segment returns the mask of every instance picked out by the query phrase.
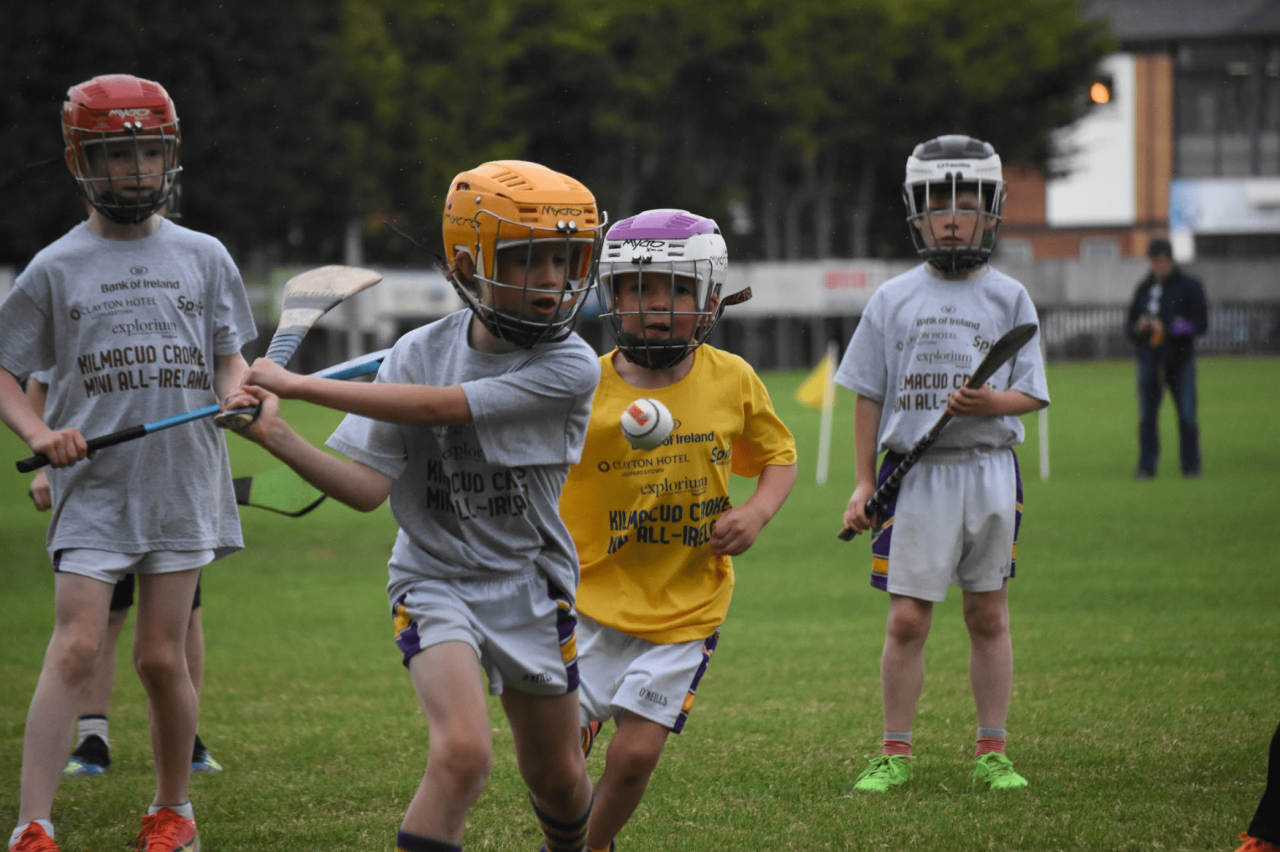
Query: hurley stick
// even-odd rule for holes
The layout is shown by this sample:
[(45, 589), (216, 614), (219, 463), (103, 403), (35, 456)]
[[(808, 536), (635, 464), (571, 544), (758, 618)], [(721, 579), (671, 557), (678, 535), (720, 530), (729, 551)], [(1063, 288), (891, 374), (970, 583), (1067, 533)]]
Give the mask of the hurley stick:
[[(348, 298), (380, 281), (381, 274), (366, 269), (346, 266), (325, 266), (305, 272), (289, 280), (284, 287), (280, 322), (264, 357), (282, 366), (286, 364), (306, 334), (324, 314)], [(249, 425), (257, 416), (259, 410), (254, 408), (222, 412), (215, 417), (215, 424), (223, 428), (241, 429)]]

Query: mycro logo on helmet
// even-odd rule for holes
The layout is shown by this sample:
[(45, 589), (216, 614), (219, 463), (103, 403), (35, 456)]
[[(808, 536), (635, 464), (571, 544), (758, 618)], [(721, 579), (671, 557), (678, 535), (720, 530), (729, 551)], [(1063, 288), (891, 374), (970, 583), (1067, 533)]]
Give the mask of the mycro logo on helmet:
[(454, 225), (475, 225), (476, 221), (474, 217), (458, 216), (445, 211), (444, 216), (446, 223)]
[(556, 216), (567, 215), (580, 215), (584, 212), (582, 208), (568, 207), (556, 207), (549, 205), (544, 205), (542, 209), (542, 213)]
[(116, 108), (110, 110), (108, 114), (112, 116), (135, 117), (149, 117), (153, 112), (148, 108), (134, 108), (126, 109)]
[(662, 248), (666, 246), (667, 241), (659, 239), (627, 239), (622, 241), (624, 246), (635, 248)]

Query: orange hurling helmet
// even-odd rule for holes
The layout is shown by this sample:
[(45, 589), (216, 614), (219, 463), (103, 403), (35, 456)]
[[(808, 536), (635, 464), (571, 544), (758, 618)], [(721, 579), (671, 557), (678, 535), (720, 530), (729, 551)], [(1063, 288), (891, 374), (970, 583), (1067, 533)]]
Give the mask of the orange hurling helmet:
[(472, 276), (454, 266), (448, 277), (460, 296), (496, 337), (525, 348), (567, 337), (594, 283), (606, 218), (598, 209), (592, 192), (572, 178), (535, 163), (511, 160), (488, 162), (455, 176), (449, 188), (443, 216), (443, 238), (446, 257), (451, 262), (459, 251), (469, 254), (475, 268)]

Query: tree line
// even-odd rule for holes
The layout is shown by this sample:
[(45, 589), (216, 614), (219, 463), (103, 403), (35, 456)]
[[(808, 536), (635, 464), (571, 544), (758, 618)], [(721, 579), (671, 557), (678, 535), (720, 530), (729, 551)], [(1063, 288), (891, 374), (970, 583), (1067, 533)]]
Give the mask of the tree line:
[(903, 163), (913, 144), (945, 132), (964, 132), (993, 142), (1006, 162), (1045, 167), (1051, 158), (1053, 132), (1078, 117), (1097, 61), (1115, 47), (1103, 24), (1082, 20), (1075, 0), (706, 0), (695, 4), (674, 0), (477, 0), (464, 4), (425, 0), (222, 0), (214, 5), (64, 0), (56, 4), (18, 4), (6, 11), (0, 94), (0, 262), (19, 266), (82, 217), (82, 205), (62, 162), (58, 112), (67, 87), (101, 73), (131, 73), (161, 81), (175, 98), (183, 131), (183, 223), (220, 237), (246, 267), (340, 261), (350, 227), (359, 228), (368, 263), (424, 264), (425, 254), (382, 226), (389, 221), (438, 248), (440, 207), (449, 178), (490, 158), (531, 158), (586, 182), (615, 220), (652, 206), (683, 207), (718, 218), (734, 258), (779, 259), (908, 254), (900, 197)]

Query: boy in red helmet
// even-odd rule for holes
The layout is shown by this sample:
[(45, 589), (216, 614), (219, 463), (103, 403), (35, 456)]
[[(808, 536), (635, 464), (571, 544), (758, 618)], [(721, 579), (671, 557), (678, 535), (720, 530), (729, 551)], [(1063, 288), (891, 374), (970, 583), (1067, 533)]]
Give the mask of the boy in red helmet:
[[(243, 546), (225, 441), (209, 422), (105, 450), (89, 462), (82, 430), (109, 432), (140, 419), (149, 420), (207, 405), (237, 386), (247, 367), (239, 351), (256, 333), (240, 274), (219, 241), (177, 225), (162, 215), (178, 173), (178, 118), (172, 101), (161, 85), (125, 74), (96, 77), (69, 89), (62, 119), (67, 163), (91, 208), (88, 219), (36, 255), (0, 308), (0, 419), (32, 448), (51, 459), (52, 513), (47, 544), (55, 569), (56, 622), (27, 718), (18, 821), (8, 845), (15, 852), (55, 852), (51, 808), (71, 744), (75, 711), (105, 641), (113, 584), (127, 574), (138, 574), (140, 590), (133, 657), (152, 709), (157, 791), (135, 842), (145, 852), (196, 851), (200, 845), (187, 785), (199, 711), (183, 648), (200, 568)], [(52, 370), (43, 417), (32, 408), (19, 383), (35, 372)]]

